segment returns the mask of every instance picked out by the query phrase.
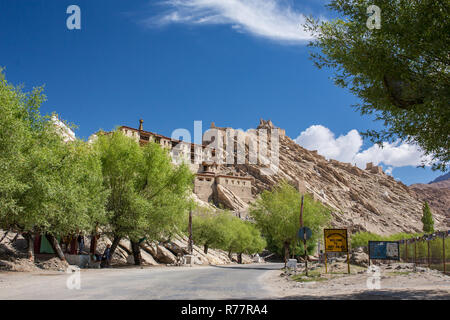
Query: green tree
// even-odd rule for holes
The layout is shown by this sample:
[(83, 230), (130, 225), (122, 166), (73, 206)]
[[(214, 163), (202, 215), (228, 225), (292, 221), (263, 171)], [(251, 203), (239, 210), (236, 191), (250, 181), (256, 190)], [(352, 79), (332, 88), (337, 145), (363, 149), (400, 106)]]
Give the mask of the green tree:
[(423, 224), (423, 231), (426, 233), (433, 233), (434, 231), (434, 222), (431, 211), (427, 202), (425, 202), (423, 206), (423, 215), (421, 219), (421, 220)]
[(100, 134), (95, 144), (101, 159), (105, 189), (110, 190), (106, 208), (110, 214), (107, 229), (113, 238), (113, 243), (111, 247), (111, 256), (122, 238), (128, 237), (131, 242), (136, 264), (140, 264), (140, 256), (139, 243), (141, 239), (158, 240), (168, 237), (181, 230), (186, 219), (186, 214), (191, 205), (189, 195), (192, 189), (193, 177), (187, 165), (174, 166), (166, 149), (155, 143), (151, 143), (141, 146), (133, 139), (126, 136), (120, 131), (115, 131), (109, 134)]
[(238, 262), (242, 264), (242, 253), (252, 254), (260, 252), (265, 248), (266, 243), (257, 227), (252, 223), (244, 221), (237, 217), (232, 215), (229, 211), (219, 210), (215, 212), (211, 212), (211, 210), (203, 209), (193, 217), (192, 227), (193, 239), (196, 244), (204, 246), (204, 252), (207, 253), (209, 248), (221, 249), (228, 251), (231, 260), (233, 252), (238, 254)]
[(198, 245), (203, 245), (205, 254), (207, 254), (209, 248), (222, 249), (226, 247), (232, 231), (229, 227), (231, 218), (230, 214), (226, 211), (211, 212), (211, 210), (201, 208), (197, 208), (196, 213), (193, 217), (192, 224), (193, 241)]
[(231, 253), (236, 252), (238, 255), (238, 263), (242, 263), (242, 253), (252, 254), (260, 252), (265, 248), (266, 244), (265, 240), (262, 237), (259, 230), (257, 229), (255, 225), (247, 221), (244, 221), (236, 217), (232, 217), (230, 226), (231, 230), (230, 238), (228, 244), (228, 252), (231, 259)]
[(50, 117), (42, 116), (38, 110), (45, 98), (40, 87), (29, 93), (23, 93), (20, 87), (11, 86), (2, 76), (0, 84), (0, 143), (2, 151), (0, 158), (0, 175), (5, 178), (0, 181), (0, 227), (22, 233), (29, 240), (30, 258), (32, 258), (33, 236), (35, 232), (46, 234), (53, 245), (60, 258), (65, 259), (55, 238), (84, 231), (89, 232), (105, 219), (104, 204), (107, 197), (102, 185), (102, 178), (99, 157), (85, 142), (79, 141), (65, 143)]
[(265, 240), (262, 236), (260, 231), (255, 224), (251, 222), (245, 221), (243, 227), (246, 236), (240, 238), (244, 240), (241, 246), (236, 250), (238, 253), (238, 262), (242, 264), (242, 253), (251, 254), (249, 255), (259, 253), (265, 248), (267, 244)]
[(17, 202), (21, 195), (27, 188), (27, 183), (21, 179), (27, 163), (27, 155), (33, 144), (34, 131), (38, 131), (43, 122), (37, 112), (41, 103), (45, 98), (42, 94), (42, 88), (37, 88), (28, 93), (22, 92), (21, 87), (15, 87), (7, 82), (3, 74), (0, 69), (0, 177), (0, 227), (7, 229), (18, 229), (17, 220), (23, 210)]
[[(419, 145), (425, 153), (431, 155), (434, 159), (433, 169), (445, 170), (450, 158), (450, 109), (447, 104), (450, 99), (449, 55), (450, 31), (450, 1), (444, 0), (332, 0), (328, 6), (339, 18), (327, 21), (310, 19), (305, 27), (316, 37), (310, 44), (312, 48), (311, 57), (318, 68), (328, 67), (335, 70), (334, 81), (339, 87), (347, 88), (363, 102), (356, 106), (362, 115), (373, 115), (386, 126), (381, 130), (370, 130), (364, 134), (374, 142), (393, 141), (398, 139)], [(366, 24), (369, 17), (367, 12), (368, 6), (376, 4), (381, 10), (381, 29), (369, 29)]]
[[(255, 220), (257, 225), (268, 242), (278, 253), (283, 254), (286, 262), (289, 256), (289, 250), (291, 246), (297, 246), (297, 234), (300, 227), (300, 216), (301, 194), (292, 186), (285, 181), (283, 181), (271, 191), (264, 191), (259, 199), (254, 202), (251, 207), (250, 212), (251, 217)], [(321, 228), (329, 222), (330, 218), (330, 210), (319, 202), (314, 200), (311, 196), (305, 195), (304, 202), (303, 219), (304, 225), (312, 230), (312, 236), (307, 243), (312, 250), (314, 244), (321, 234)]]

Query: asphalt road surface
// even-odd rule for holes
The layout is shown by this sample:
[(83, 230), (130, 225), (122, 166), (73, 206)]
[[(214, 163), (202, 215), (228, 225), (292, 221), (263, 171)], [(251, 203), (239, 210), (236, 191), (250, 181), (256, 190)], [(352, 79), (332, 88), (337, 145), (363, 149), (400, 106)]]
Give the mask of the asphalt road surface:
[(200, 267), (157, 267), (116, 269), (86, 270), (80, 270), (80, 289), (68, 289), (67, 282), (73, 287), (77, 282), (69, 282), (76, 279), (69, 274), (63, 273), (0, 273), (0, 299), (43, 299), (47, 300), (58, 299), (127, 299), (135, 300), (140, 299), (256, 299), (272, 298), (272, 295), (265, 286), (261, 278), (266, 272), (282, 268), (283, 264), (253, 264), (249, 265), (210, 266)]

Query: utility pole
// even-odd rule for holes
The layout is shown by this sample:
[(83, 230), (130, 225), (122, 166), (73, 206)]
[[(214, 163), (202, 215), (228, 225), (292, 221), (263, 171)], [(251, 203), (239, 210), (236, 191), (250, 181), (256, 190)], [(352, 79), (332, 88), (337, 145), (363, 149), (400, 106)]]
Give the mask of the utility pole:
[[(303, 232), (303, 237), (304, 251), (305, 269), (305, 275), (308, 276), (308, 270), (307, 253), (306, 236), (306, 232)], [(302, 195), (301, 200), (300, 219), (300, 227), (303, 228), (303, 215), (304, 199), (304, 195)]]
[(192, 232), (192, 212), (190, 209), (189, 214), (189, 225), (188, 223), (189, 238), (188, 249), (191, 255), (192, 255), (193, 251), (193, 247)]

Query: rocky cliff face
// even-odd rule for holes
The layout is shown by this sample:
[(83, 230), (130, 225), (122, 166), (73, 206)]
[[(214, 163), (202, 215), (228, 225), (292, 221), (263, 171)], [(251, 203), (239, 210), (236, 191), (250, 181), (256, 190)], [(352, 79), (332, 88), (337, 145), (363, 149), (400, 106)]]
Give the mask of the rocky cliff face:
[[(273, 164), (265, 167), (254, 164), (244, 164), (224, 167), (220, 168), (225, 172), (235, 171), (239, 174), (247, 174), (255, 178), (252, 191), (255, 197), (264, 190), (270, 189), (280, 181), (284, 179), (289, 181), (298, 186), (300, 190), (311, 194), (318, 200), (332, 208), (333, 226), (349, 228), (352, 232), (361, 231), (368, 231), (380, 234), (389, 234), (397, 232), (406, 232), (421, 231), (422, 201), (418, 195), (405, 185), (384, 173), (377, 167), (368, 167), (368, 170), (363, 170), (351, 164), (326, 159), (315, 152), (304, 149), (287, 136), (280, 134), (279, 169), (275, 171)], [(436, 212), (435, 217), (437, 229), (445, 227), (445, 218), (442, 212)], [(248, 131), (246, 135), (246, 149), (256, 138), (256, 131)], [(273, 124), (266, 122), (262, 122), (262, 126), (270, 130), (274, 128)], [(227, 203), (234, 197), (227, 195)], [(227, 204), (223, 204), (229, 207), (234, 207)], [(268, 175), (268, 171), (274, 173)]]
[(438, 214), (442, 215), (446, 217), (446, 223), (447, 229), (450, 225), (450, 173), (448, 173), (440, 177), (428, 184), (415, 184), (410, 186), (410, 188), (422, 202), (427, 201), (430, 207), (433, 214)]

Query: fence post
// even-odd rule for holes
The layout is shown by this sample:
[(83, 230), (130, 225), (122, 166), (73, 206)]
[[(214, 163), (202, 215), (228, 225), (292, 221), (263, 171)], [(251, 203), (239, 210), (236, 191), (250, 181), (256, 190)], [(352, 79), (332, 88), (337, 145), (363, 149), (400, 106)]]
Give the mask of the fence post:
[(443, 272), (446, 273), (446, 260), (445, 245), (445, 233), (443, 233)]
[(416, 242), (418, 241), (414, 240), (414, 267), (416, 267), (417, 263), (417, 257)]
[(408, 262), (408, 240), (405, 240), (405, 260), (407, 264)]

